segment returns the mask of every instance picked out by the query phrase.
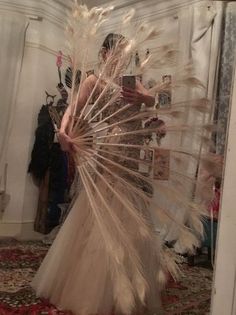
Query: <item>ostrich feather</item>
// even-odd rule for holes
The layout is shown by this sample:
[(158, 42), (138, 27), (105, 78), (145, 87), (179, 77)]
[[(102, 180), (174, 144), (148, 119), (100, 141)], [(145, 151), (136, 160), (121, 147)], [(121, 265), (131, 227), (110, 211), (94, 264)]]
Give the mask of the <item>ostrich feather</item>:
[[(154, 206), (156, 212), (158, 212), (158, 219), (163, 225), (172, 222), (176, 223), (179, 227), (180, 228), (184, 228), (184, 226), (178, 223), (172, 215), (163, 209), (161, 208), (153, 202), (153, 206)], [(143, 197), (148, 202), (150, 202), (150, 198), (147, 196), (140, 190), (129, 184), (129, 182), (125, 181), (105, 166), (99, 162), (93, 159), (94, 162), (98, 164), (112, 175), (117, 178), (120, 182), (124, 182), (125, 185), (130, 188), (131, 191), (135, 191), (138, 195)], [(143, 225), (143, 221), (139, 221), (139, 229), (141, 234), (145, 237), (149, 236), (149, 234), (146, 230), (145, 225)], [(123, 194), (121, 199), (120, 200), (124, 205), (125, 208), (129, 211), (129, 210), (133, 211), (132, 208), (130, 210), (128, 207), (132, 206), (124, 194)], [(126, 169), (126, 171), (127, 171), (136, 177), (145, 180), (149, 183), (149, 180), (143, 176), (138, 173), (135, 173), (134, 171)], [(105, 160), (109, 162), (113, 165), (116, 165), (118, 168), (125, 169), (125, 168), (114, 162), (97, 154), (96, 155)], [(136, 219), (139, 220), (141, 219), (139, 217), (136, 211)], [(111, 188), (114, 194), (118, 194)]]
[(164, 288), (166, 284), (168, 279), (167, 280), (167, 276), (162, 269), (160, 269), (157, 274), (157, 279), (158, 283), (160, 283), (161, 288)]
[(128, 279), (120, 270), (116, 270), (114, 289), (115, 303), (117, 310), (120, 311), (125, 314), (130, 315), (135, 305), (135, 299), (133, 290), (131, 282)]
[(177, 260), (177, 255), (172, 251), (170, 249), (163, 245), (163, 247), (161, 251), (161, 260), (162, 270), (170, 273), (173, 278), (173, 279), (177, 280), (178, 279), (180, 274), (181, 274), (181, 271), (177, 264), (178, 258)]
[[(185, 230), (181, 230), (178, 238), (177, 243), (183, 251), (187, 251), (189, 253), (195, 253), (195, 249), (199, 247), (200, 243), (200, 242), (199, 238), (198, 238), (186, 228)], [(175, 246), (176, 248), (176, 245)]]
[(204, 227), (202, 222), (202, 218), (201, 215), (194, 213), (192, 213), (189, 217), (187, 221), (188, 224), (191, 229), (196, 232), (202, 237), (203, 237), (204, 233)]
[(189, 76), (190, 77), (181, 78), (174, 83), (173, 82), (172, 87), (177, 87), (182, 85), (192, 87), (199, 87), (203, 89), (207, 89), (206, 88), (203, 84), (199, 79), (195, 77)]
[[(112, 274), (114, 278), (114, 290), (117, 304), (117, 308), (126, 313), (129, 314), (132, 310), (134, 303), (134, 295), (133, 288), (129, 279), (124, 269), (122, 262), (124, 258), (123, 246), (122, 248), (113, 243), (114, 241), (109, 233), (107, 228), (102, 221), (100, 217), (99, 212), (91, 193), (92, 192), (88, 185), (89, 181), (83, 177), (86, 173), (81, 170), (81, 174), (83, 178), (84, 183), (88, 189), (89, 197), (92, 206), (96, 214), (97, 220), (99, 217), (99, 221), (102, 228), (101, 231), (106, 242), (105, 243), (108, 251), (111, 253), (110, 258), (110, 262), (111, 266)], [(146, 285), (145, 281), (140, 274), (139, 279), (139, 287), (142, 285), (144, 293), (146, 290), (145, 285)], [(134, 266), (137, 267), (137, 261)], [(134, 259), (134, 256), (131, 257)], [(126, 244), (127, 247), (127, 241)]]

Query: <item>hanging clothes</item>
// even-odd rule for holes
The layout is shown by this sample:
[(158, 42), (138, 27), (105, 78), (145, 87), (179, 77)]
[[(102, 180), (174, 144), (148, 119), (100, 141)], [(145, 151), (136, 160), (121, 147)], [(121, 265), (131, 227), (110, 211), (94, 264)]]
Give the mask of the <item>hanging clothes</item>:
[[(38, 126), (35, 133), (35, 141), (32, 152), (28, 171), (32, 174), (34, 180), (39, 187), (39, 196), (38, 205), (34, 227), (35, 231), (45, 234), (48, 234), (56, 226), (60, 223), (61, 212), (60, 205), (68, 202), (67, 194), (72, 181), (73, 173), (73, 165), (71, 165), (71, 159), (68, 159), (67, 153), (62, 151), (55, 135), (55, 121), (56, 119), (60, 120), (64, 113), (66, 108), (64, 87), (60, 86), (59, 88), (63, 94), (63, 98), (58, 101), (57, 106), (53, 106), (52, 102), (42, 106), (38, 116)], [(67, 177), (69, 173), (70, 178)], [(68, 164), (70, 160), (70, 166)]]

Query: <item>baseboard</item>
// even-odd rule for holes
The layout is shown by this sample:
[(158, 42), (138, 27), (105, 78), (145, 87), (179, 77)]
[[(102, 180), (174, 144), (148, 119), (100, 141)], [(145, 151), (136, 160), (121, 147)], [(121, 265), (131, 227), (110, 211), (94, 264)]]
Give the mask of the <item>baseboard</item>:
[(42, 233), (35, 232), (33, 227), (34, 223), (33, 221), (21, 222), (8, 222), (0, 221), (0, 238), (13, 238), (21, 240), (40, 240), (44, 238), (45, 237)]

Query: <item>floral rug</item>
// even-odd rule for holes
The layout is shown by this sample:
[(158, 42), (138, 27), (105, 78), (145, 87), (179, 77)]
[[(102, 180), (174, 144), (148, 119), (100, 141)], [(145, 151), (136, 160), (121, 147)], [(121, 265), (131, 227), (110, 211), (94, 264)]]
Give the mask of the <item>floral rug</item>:
[[(73, 315), (69, 312), (63, 312), (59, 311), (47, 301), (38, 299), (29, 285), (42, 260), (50, 246), (38, 241), (26, 242), (20, 242), (13, 240), (0, 240), (0, 315)], [(162, 299), (166, 315), (182, 314), (185, 315), (200, 315), (209, 314), (210, 304), (212, 275), (212, 271), (208, 269), (197, 267), (189, 267), (183, 263), (183, 274), (178, 283), (170, 281), (167, 288), (163, 293)]]

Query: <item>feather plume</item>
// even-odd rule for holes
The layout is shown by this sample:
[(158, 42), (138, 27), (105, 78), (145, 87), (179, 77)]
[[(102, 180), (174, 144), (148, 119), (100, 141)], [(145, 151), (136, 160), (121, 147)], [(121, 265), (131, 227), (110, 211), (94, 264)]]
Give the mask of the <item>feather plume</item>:
[(157, 274), (157, 280), (158, 282), (162, 288), (166, 285), (167, 281), (167, 277), (163, 270), (161, 269), (160, 269)]
[(164, 245), (161, 251), (161, 255), (162, 259), (161, 260), (162, 269), (170, 273), (173, 278), (173, 279), (177, 280), (178, 279), (180, 274), (181, 274), (180, 268), (178, 267), (177, 262), (178, 261), (176, 253), (175, 253), (169, 249), (165, 246)]
[(147, 292), (147, 286), (148, 286), (143, 280), (140, 276), (139, 274), (135, 274), (133, 277), (132, 281), (135, 288), (136, 288), (137, 294), (139, 298), (139, 299), (144, 306), (145, 304), (145, 300)]
[(133, 18), (135, 14), (135, 10), (133, 8), (126, 13), (128, 14), (125, 14), (122, 20), (122, 24), (124, 25), (130, 23)]
[(120, 270), (116, 270), (115, 272), (114, 279), (114, 293), (116, 309), (121, 312), (128, 315), (131, 314), (132, 311), (135, 305), (135, 301), (133, 289), (131, 283), (128, 279)]
[(183, 252), (187, 251), (189, 253), (195, 253), (196, 248), (198, 248), (200, 244), (200, 240), (188, 229), (187, 228), (185, 229), (180, 231), (180, 233), (177, 241), (175, 245), (175, 249), (177, 246), (177, 244), (183, 251)]
[(190, 77), (192, 76), (188, 77), (182, 78), (173, 83), (172, 86), (173, 88), (178, 87), (183, 85), (185, 86), (192, 87), (196, 87), (204, 89), (206, 89), (206, 88), (200, 80), (195, 77)]

